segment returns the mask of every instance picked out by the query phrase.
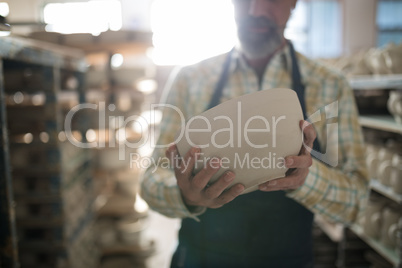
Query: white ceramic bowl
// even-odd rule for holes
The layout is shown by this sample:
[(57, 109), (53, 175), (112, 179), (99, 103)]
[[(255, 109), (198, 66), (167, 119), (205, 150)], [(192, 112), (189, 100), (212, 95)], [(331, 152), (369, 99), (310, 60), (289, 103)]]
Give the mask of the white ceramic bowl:
[(265, 90), (245, 95), (232, 99), (189, 119), (186, 124), (185, 128), (178, 133), (176, 143), (180, 155), (184, 156), (193, 145), (201, 148), (201, 153), (194, 169), (194, 174), (202, 169), (210, 157), (220, 157), (222, 162), (222, 167), (212, 178), (210, 183), (212, 183), (227, 170), (233, 171), (237, 175), (231, 185), (241, 182), (245, 187), (244, 194), (258, 189), (258, 185), (264, 182), (285, 176), (287, 170), (284, 166), (284, 157), (291, 155), (298, 155), (302, 145), (302, 132), (298, 123), (304, 118), (297, 95), (293, 90), (281, 88)]

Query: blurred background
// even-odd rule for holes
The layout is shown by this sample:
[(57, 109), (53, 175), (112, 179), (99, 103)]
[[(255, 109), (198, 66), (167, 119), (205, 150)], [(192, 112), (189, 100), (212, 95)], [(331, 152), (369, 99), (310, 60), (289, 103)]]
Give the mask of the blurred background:
[[(177, 242), (178, 219), (169, 219), (151, 210), (139, 194), (139, 183), (152, 151), (152, 143), (157, 137), (161, 113), (151, 105), (158, 103), (167, 79), (174, 67), (195, 63), (206, 58), (229, 51), (237, 41), (231, 0), (9, 0), (0, 2), (0, 132), (2, 149), (0, 159), (0, 268), (13, 267), (80, 268), (140, 267), (161, 268), (168, 267)], [(330, 223), (317, 217), (313, 234), (316, 267), (401, 267), (402, 243), (402, 0), (299, 0), (285, 31), (285, 36), (293, 41), (297, 50), (345, 74), (353, 89), (367, 146), (367, 162), (370, 168), (371, 184), (370, 199), (367, 211), (361, 214), (357, 223), (350, 226)]]

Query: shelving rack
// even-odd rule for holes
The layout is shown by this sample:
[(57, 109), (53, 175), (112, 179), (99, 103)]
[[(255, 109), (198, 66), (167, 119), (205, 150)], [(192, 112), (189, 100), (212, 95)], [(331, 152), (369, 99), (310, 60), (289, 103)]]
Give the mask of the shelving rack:
[[(15, 225), (15, 217), (13, 211), (13, 197), (11, 177), (9, 153), (8, 136), (6, 116), (4, 84), (3, 76), (0, 76), (0, 118), (1, 122), (0, 131), (1, 144), (0, 165), (1, 174), (0, 175), (0, 250), (0, 267), (12, 267), (14, 268), (19, 267), (18, 258), (17, 243)], [(0, 68), (0, 72), (3, 73), (3, 66), (1, 61)]]
[(376, 180), (374, 179), (372, 179), (370, 183), (370, 188), (388, 198), (391, 200), (392, 200), (400, 205), (402, 205), (402, 194), (398, 194), (394, 192), (393, 191), (390, 187), (385, 186)]
[[(7, 188), (1, 187), (1, 198), (6, 195), (8, 202), (8, 210), (0, 215), (2, 223), (8, 217), (9, 230), (7, 235), (16, 241), (13, 254), (0, 264), (12, 263), (17, 268), (20, 262), (23, 267), (95, 267), (96, 253), (93, 247), (92, 227), (93, 217), (92, 206), (94, 201), (91, 176), (91, 159), (88, 151), (77, 147), (66, 141), (63, 124), (66, 113), (72, 106), (85, 101), (85, 80), (86, 64), (84, 60), (84, 54), (77, 50), (17, 37), (0, 38), (1, 76), (1, 92), (2, 96), (1, 111), (3, 143), (3, 155), (2, 168), (9, 176), (0, 177), (1, 184), (6, 183)], [(85, 120), (73, 121), (73, 131), (85, 142)], [(69, 95), (67, 102), (60, 101)], [(7, 237), (1, 237), (1, 242), (6, 241)], [(1, 253), (5, 249), (2, 244)], [(9, 189), (6, 194), (3, 189)], [(11, 192), (11, 183), (14, 187)]]
[(385, 247), (377, 240), (365, 234), (361, 226), (357, 225), (353, 225), (349, 227), (357, 236), (365, 242), (373, 249), (383, 257), (395, 267), (400, 267), (400, 258), (397, 253)]
[[(395, 251), (382, 245), (378, 240), (371, 237), (364, 233), (363, 228), (357, 224), (346, 227), (344, 227), (365, 242), (370, 248), (381, 256), (394, 267), (398, 268), (402, 268), (402, 235), (399, 236), (400, 241), (399, 246)], [(383, 90), (402, 89), (402, 75), (383, 75), (381, 76), (360, 76), (352, 78), (349, 80), (351, 87), (355, 90)], [(391, 115), (361, 115), (359, 121), (362, 127), (393, 133), (398, 135), (402, 135), (402, 125), (397, 123)], [(394, 193), (391, 188), (383, 185), (373, 177), (370, 183), (370, 189), (375, 192), (394, 203), (398, 204), (402, 211), (402, 195)], [(341, 251), (342, 249), (342, 244), (348, 239), (344, 232), (343, 240), (341, 243)], [(402, 233), (402, 229), (398, 231)]]

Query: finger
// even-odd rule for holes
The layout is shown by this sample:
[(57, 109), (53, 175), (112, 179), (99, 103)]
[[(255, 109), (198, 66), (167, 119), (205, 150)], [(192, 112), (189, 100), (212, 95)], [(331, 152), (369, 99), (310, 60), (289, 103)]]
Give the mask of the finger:
[(186, 154), (184, 158), (182, 159), (181, 160), (179, 168), (179, 172), (185, 177), (190, 177), (191, 174), (193, 170), (195, 164), (196, 158), (200, 152), (200, 149), (195, 147), (192, 147)]
[(298, 156), (289, 156), (285, 158), (285, 166), (288, 168), (309, 168), (312, 164), (312, 158), (310, 154), (302, 154)]
[(180, 160), (179, 154), (177, 148), (175, 144), (171, 144), (168, 148), (165, 153), (165, 156), (169, 159), (170, 163), (173, 168), (177, 168), (179, 166)]
[(214, 202), (210, 207), (214, 208), (218, 208), (232, 201), (243, 192), (245, 188), (244, 185), (240, 184), (236, 184), (226, 191), (221, 194), (218, 198), (216, 198)]
[(312, 145), (314, 140), (315, 140), (316, 136), (316, 133), (313, 124), (309, 123), (308, 121), (302, 120), (300, 121), (301, 129), (302, 129), (305, 141), (307, 143), (310, 145)]
[(194, 190), (201, 191), (204, 189), (214, 174), (219, 170), (221, 166), (221, 162), (219, 158), (211, 158), (207, 163), (193, 178), (191, 182), (191, 185)]
[(259, 190), (268, 192), (271, 191), (285, 190), (290, 189), (294, 189), (298, 188), (303, 185), (306, 177), (308, 173), (308, 169), (297, 169), (297, 170), (288, 176), (283, 178), (276, 179), (259, 185)]
[(220, 196), (225, 189), (232, 183), (235, 177), (234, 173), (230, 171), (228, 171), (223, 174), (218, 180), (204, 190), (204, 195), (209, 199), (214, 199)]
[(303, 145), (302, 151), (303, 149), (303, 148), (308, 152), (310, 152), (313, 146), (313, 143), (316, 138), (316, 133), (314, 128), (312, 124), (306, 121), (302, 120), (300, 122), (300, 126), (302, 130), (303, 134)]

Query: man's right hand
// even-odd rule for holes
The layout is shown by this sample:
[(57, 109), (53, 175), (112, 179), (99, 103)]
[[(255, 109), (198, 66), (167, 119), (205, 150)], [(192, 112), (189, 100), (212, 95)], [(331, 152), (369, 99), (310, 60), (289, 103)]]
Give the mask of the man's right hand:
[(224, 191), (231, 183), (235, 179), (235, 174), (230, 171), (223, 173), (213, 184), (207, 185), (211, 178), (220, 168), (221, 164), (219, 158), (212, 158), (207, 163), (198, 173), (193, 176), (193, 169), (200, 152), (200, 148), (191, 148), (184, 157), (180, 158), (176, 145), (172, 144), (166, 151), (166, 155), (173, 164), (177, 183), (181, 191), (182, 197), (187, 206), (201, 206), (211, 208), (218, 208), (231, 201), (244, 191), (244, 186), (241, 184), (235, 184), (229, 190)]

